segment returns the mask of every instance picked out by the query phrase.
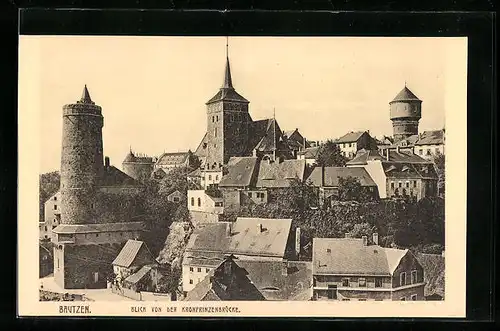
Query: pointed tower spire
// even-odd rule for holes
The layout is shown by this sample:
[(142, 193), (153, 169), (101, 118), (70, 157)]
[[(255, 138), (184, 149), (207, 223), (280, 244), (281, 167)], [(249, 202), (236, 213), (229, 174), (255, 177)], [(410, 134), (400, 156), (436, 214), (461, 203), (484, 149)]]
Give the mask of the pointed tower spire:
[(226, 62), (225, 75), (224, 79), (223, 88), (229, 89), (233, 89), (231, 73), (230, 68), (230, 66), (228, 54), (228, 37), (226, 37)]
[(87, 88), (87, 85), (85, 84), (81, 99), (80, 101), (83, 103), (93, 103), (90, 96), (89, 92)]

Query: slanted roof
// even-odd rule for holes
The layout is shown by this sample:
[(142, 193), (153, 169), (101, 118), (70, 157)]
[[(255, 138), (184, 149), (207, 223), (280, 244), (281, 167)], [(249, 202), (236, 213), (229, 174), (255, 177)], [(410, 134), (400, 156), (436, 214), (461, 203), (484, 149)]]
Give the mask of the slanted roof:
[(419, 138), (417, 135), (418, 139), (415, 143), (415, 145), (439, 145), (444, 144), (445, 140), (445, 135), (444, 130), (436, 130), (432, 131), (424, 131)]
[(290, 187), (293, 180), (303, 181), (304, 179), (306, 165), (304, 160), (285, 160), (280, 162), (264, 161), (260, 161), (259, 171), (257, 179), (256, 187), (273, 188), (281, 188)]
[[(379, 151), (371, 150), (360, 150), (354, 159), (346, 163), (346, 165), (363, 165), (367, 164), (367, 162), (376, 160), (390, 162), (415, 163), (429, 163), (429, 161), (411, 152), (400, 150), (399, 152), (396, 150), (389, 150), (389, 160), (387, 161), (386, 155), (382, 155)], [(387, 154), (387, 150), (383, 152)]]
[(421, 101), (414, 93), (405, 86), (396, 96), (390, 103), (401, 101)]
[(137, 271), (138, 272), (132, 274), (125, 279), (125, 283), (126, 282), (130, 284), (135, 284), (137, 283), (142, 279), (152, 270), (152, 266), (147, 265), (142, 267)]
[(82, 94), (82, 96), (79, 102), (79, 103), (94, 104), (90, 96), (90, 94), (87, 88), (87, 86), (85, 83), (84, 88)]
[[(246, 270), (242, 268), (231, 258), (226, 257), (217, 267), (209, 272), (202, 281), (197, 284), (186, 296), (185, 301), (246, 301), (265, 300), (265, 298), (248, 278)], [(226, 275), (226, 264), (230, 264), (230, 273)]]
[(109, 167), (104, 167), (104, 171), (103, 175), (100, 180), (99, 186), (104, 187), (139, 187), (143, 185), (139, 182), (114, 166), (107, 166)]
[(157, 165), (162, 166), (180, 166), (186, 164), (189, 156), (189, 152), (176, 152), (172, 153), (163, 153), (158, 159), (156, 163)]
[[(244, 255), (284, 257), (286, 248), (291, 228), (291, 219), (273, 219), (251, 218), (243, 218), (239, 217), (232, 225), (232, 229), (230, 237), (226, 233), (227, 224), (223, 223), (211, 224), (199, 229), (195, 230), (191, 236), (186, 247), (187, 256), (202, 258), (208, 253), (216, 253)], [(259, 231), (258, 224), (262, 225), (262, 231)], [(215, 260), (219, 256), (215, 256)], [(197, 252), (200, 254), (193, 254)]]
[(307, 159), (316, 159), (318, 155), (320, 147), (321, 146), (317, 146), (313, 147), (309, 147), (304, 150), (298, 152), (299, 155), (304, 155), (304, 158)]
[(367, 275), (390, 276), (394, 271), (402, 257), (408, 252), (408, 250), (390, 249), (384, 248), (377, 245), (364, 245), (362, 239), (344, 238), (313, 238), (313, 274), (320, 274), (347, 275)]
[(364, 168), (360, 167), (324, 167), (324, 173), (322, 167), (315, 167), (306, 181), (310, 181), (313, 186), (320, 187), (339, 187), (339, 177), (344, 178), (351, 177), (355, 178), (359, 180), (362, 186), (376, 186), (376, 184), (368, 173)]
[[(120, 252), (115, 259), (112, 264), (114, 265), (128, 268), (135, 262), (137, 258), (140, 258), (143, 264), (149, 264), (155, 262), (155, 260), (144, 242), (136, 240), (128, 240)], [(138, 255), (141, 251), (141, 256)]]
[(366, 131), (358, 131), (356, 132), (350, 132), (341, 137), (336, 140), (335, 141), (336, 144), (341, 143), (357, 142)]
[(247, 187), (256, 184), (251, 181), (255, 181), (255, 175), (257, 170), (258, 158), (256, 157), (231, 157), (228, 162), (227, 167), (227, 173), (223, 175), (219, 183), (219, 187)]
[[(312, 263), (303, 261), (291, 261), (287, 262), (277, 261), (235, 260), (236, 264), (247, 271), (247, 276), (254, 285), (262, 294), (267, 300), (284, 300), (288, 301), (297, 300), (303, 301), (311, 299), (312, 291)], [(284, 267), (287, 271), (286, 275), (282, 275)]]
[(437, 180), (438, 178), (435, 167), (432, 163), (416, 163), (390, 162), (382, 161), (382, 167), (387, 177), (394, 178), (432, 178)]
[(110, 223), (88, 224), (59, 224), (53, 231), (54, 233), (61, 234), (90, 233), (103, 232), (111, 232), (134, 231), (145, 231), (144, 222), (125, 222), (123, 223)]

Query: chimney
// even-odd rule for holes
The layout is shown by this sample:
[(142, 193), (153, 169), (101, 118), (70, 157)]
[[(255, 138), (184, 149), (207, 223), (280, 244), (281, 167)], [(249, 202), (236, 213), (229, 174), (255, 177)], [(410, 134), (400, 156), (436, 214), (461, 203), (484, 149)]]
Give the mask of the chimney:
[(378, 233), (373, 233), (372, 238), (373, 236), (373, 241), (374, 245), (378, 245)]
[(257, 224), (258, 233), (261, 233), (262, 231), (262, 224), (260, 223)]
[(301, 234), (301, 230), (300, 227), (297, 227), (295, 233), (296, 231), (295, 238), (295, 252), (297, 256), (299, 256), (301, 249), (300, 245), (301, 241), (300, 238)]
[(288, 264), (287, 260), (283, 260), (282, 265), (282, 276), (287, 276), (288, 274)]
[(226, 236), (230, 237), (232, 233), (232, 225), (231, 223), (227, 223), (226, 230)]
[(110, 160), (109, 157), (106, 156), (105, 159), (105, 167), (108, 168), (109, 168), (110, 164)]
[(363, 244), (363, 246), (367, 246), (367, 236), (362, 236)]

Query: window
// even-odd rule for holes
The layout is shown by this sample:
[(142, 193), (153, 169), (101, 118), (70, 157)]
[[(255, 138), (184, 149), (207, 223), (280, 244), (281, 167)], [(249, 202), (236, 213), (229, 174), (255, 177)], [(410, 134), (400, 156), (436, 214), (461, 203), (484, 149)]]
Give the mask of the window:
[(391, 182), (391, 189), (394, 189), (394, 182)]
[(197, 272), (201, 272), (201, 268), (197, 268)]
[(408, 189), (410, 185), (409, 182), (406, 182), (406, 186)]
[(99, 278), (98, 273), (99, 272), (94, 272), (94, 282), (97, 283)]
[(405, 297), (401, 297), (400, 300), (401, 301), (406, 301), (406, 298)]
[(212, 180), (212, 175), (209, 175), (208, 178), (210, 180)]
[(417, 301), (417, 296), (418, 295), (414, 294), (412, 295), (411, 296), (411, 300), (413, 301)]
[(96, 233), (96, 237), (100, 236), (98, 235), (100, 234)]
[(358, 286), (361, 287), (366, 287), (366, 279), (364, 278), (359, 278), (358, 281)]
[(415, 181), (417, 180), (413, 181), (413, 187), (417, 187), (417, 181)]
[(216, 119), (217, 123), (219, 120), (219, 116), (217, 114)]
[(229, 118), (229, 122), (233, 122), (234, 120), (234, 116), (232, 113)]
[(57, 196), (54, 196), (54, 201), (57, 201)]
[(45, 225), (44, 230), (47, 231), (47, 226), (46, 227)]
[(365, 298), (362, 298), (358, 299), (358, 301), (366, 301), (366, 299)]
[(435, 152), (436, 154), (440, 151), (439, 150), (438, 148), (435, 148)]
[(345, 287), (349, 287), (349, 278), (343, 278), (342, 281), (342, 286)]
[(214, 116), (212, 116), (212, 122), (214, 122)]
[(195, 270), (193, 269), (195, 268), (191, 267), (188, 269), (192, 272)]
[(399, 182), (398, 185), (399, 188), (403, 187), (402, 186), (402, 182)]
[(179, 198), (178, 197), (174, 197), (173, 200), (175, 202), (179, 202)]
[(343, 298), (342, 301), (350, 301), (350, 299), (348, 298)]
[(216, 175), (215, 178), (215, 180), (218, 180), (218, 175)]
[(199, 201), (197, 201), (198, 203), (199, 208), (201, 205), (201, 198), (196, 199)]
[(193, 284), (193, 280), (191, 279), (189, 279), (189, 284)]
[(206, 268), (206, 273), (209, 273), (210, 269), (208, 268)]
[(411, 270), (411, 282), (412, 284), (416, 284), (418, 282), (417, 279), (417, 270), (413, 270), (412, 272)]
[(54, 210), (57, 210), (57, 205), (54, 205)]
[(427, 153), (425, 154), (430, 155), (431, 155), (431, 153), (430, 149), (427, 149)]
[(217, 137), (217, 128), (214, 128), (214, 136)]
[(375, 278), (375, 287), (378, 288), (382, 287), (382, 278)]
[(400, 275), (400, 286), (402, 286), (406, 285), (406, 272), (402, 272)]
[(249, 192), (248, 195), (249, 198), (252, 198), (252, 192)]
[(423, 150), (421, 149), (418, 151), (420, 156), (421, 155), (423, 154)]
[(194, 197), (192, 197), (191, 200), (191, 206), (194, 206)]

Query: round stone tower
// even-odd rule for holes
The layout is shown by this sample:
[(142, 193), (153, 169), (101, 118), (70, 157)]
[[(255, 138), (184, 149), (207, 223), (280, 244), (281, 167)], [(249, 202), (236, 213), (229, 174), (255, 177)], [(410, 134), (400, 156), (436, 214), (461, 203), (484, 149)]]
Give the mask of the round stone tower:
[(154, 165), (154, 161), (152, 157), (144, 156), (140, 156), (136, 155), (130, 150), (122, 163), (122, 169), (124, 173), (135, 179), (139, 181), (143, 181), (151, 177), (151, 173), (153, 172)]
[(410, 136), (418, 134), (418, 127), (421, 116), (421, 107), (422, 101), (411, 92), (405, 85), (405, 86), (389, 104), (390, 106), (390, 118), (393, 124), (393, 130), (394, 142), (396, 142), (409, 137)]
[(102, 109), (91, 100), (87, 87), (85, 85), (81, 99), (73, 104), (68, 104), (63, 107), (63, 128), (61, 162), (61, 184), (60, 188), (61, 196), (61, 224), (83, 224), (96, 223), (95, 204), (97, 187), (104, 171), (103, 158), (103, 147), (102, 134), (103, 122)]

